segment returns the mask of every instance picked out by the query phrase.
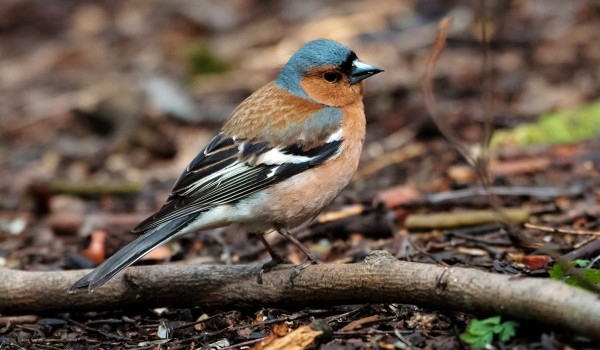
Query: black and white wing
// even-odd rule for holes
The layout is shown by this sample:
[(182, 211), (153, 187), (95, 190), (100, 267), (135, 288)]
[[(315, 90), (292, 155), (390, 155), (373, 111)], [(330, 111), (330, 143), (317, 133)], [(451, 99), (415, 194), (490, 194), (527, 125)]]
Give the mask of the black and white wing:
[(164, 243), (193, 223), (205, 212), (220, 205), (234, 203), (250, 195), (316, 166), (338, 155), (342, 146), (341, 132), (339, 130), (318, 146), (307, 149), (295, 144), (286, 146), (271, 146), (265, 143), (225, 136), (221, 133), (217, 134), (190, 164), (178, 179), (167, 201), (159, 211), (139, 224), (133, 231), (143, 234), (124, 247), (72, 286), (70, 292), (85, 289), (92, 291), (106, 282), (119, 272), (139, 259), (155, 247)]
[(272, 147), (265, 143), (248, 140), (237, 140), (232, 137), (226, 137), (220, 132), (190, 164), (179, 178), (166, 202), (158, 212), (135, 227), (134, 232), (144, 232), (175, 218), (194, 213), (200, 213), (223, 204), (230, 204), (318, 165), (335, 156), (339, 153), (342, 141), (338, 134), (333, 134), (327, 141), (316, 147), (305, 150), (295, 144), (284, 147)]

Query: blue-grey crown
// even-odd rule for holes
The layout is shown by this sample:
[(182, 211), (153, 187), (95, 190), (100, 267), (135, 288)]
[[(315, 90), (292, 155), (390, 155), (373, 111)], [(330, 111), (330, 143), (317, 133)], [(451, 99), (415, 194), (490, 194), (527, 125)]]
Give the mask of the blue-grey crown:
[(275, 82), (281, 87), (300, 97), (308, 98), (306, 94), (301, 87), (300, 83), (305, 73), (314, 68), (325, 66), (333, 66), (350, 69), (353, 61), (356, 57), (353, 51), (341, 44), (332, 40), (324, 39), (318, 39), (307, 43), (298, 50), (290, 59), (283, 68)]

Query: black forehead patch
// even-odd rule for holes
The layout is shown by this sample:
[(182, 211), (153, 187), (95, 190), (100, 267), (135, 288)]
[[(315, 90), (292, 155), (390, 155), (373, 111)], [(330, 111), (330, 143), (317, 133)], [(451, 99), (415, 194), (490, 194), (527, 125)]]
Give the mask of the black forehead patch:
[(352, 66), (354, 61), (357, 59), (357, 54), (356, 56), (355, 52), (351, 51), (350, 53), (344, 61), (340, 66), (340, 67), (342, 70), (344, 72), (349, 74), (352, 70)]

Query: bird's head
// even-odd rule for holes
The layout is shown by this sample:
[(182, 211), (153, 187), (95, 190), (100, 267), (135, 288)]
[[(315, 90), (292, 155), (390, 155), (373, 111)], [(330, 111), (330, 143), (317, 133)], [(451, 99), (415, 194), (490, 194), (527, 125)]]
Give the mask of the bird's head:
[(362, 98), (362, 80), (383, 71), (382, 69), (369, 65), (359, 60), (354, 52), (340, 43), (326, 39), (319, 39), (307, 43), (296, 52), (286, 64), (277, 78), (276, 83), (296, 96), (309, 99), (326, 105), (339, 107), (353, 103)]

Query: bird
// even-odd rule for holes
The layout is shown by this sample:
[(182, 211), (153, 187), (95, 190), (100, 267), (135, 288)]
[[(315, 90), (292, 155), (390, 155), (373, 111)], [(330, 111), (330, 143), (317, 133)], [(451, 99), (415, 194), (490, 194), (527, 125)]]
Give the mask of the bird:
[(285, 260), (272, 249), (262, 235), (274, 229), (294, 244), (307, 256), (307, 260), (299, 266), (297, 272), (313, 263), (320, 263), (317, 257), (288, 231), (317, 216), (341, 191), (349, 182), (357, 168), (365, 137), (366, 121), (363, 103), (363, 80), (384, 71), (358, 59), (357, 55), (345, 45), (330, 39), (317, 39), (306, 43), (292, 55), (275, 79), (249, 96), (236, 108), (225, 122), (222, 128), (188, 165), (176, 181), (164, 205), (153, 215), (139, 223), (133, 230), (139, 237), (125, 246), (79, 280), (68, 291), (72, 293), (84, 290), (92, 292), (153, 249), (172, 239), (195, 231), (211, 229), (237, 224), (248, 232), (258, 236), (273, 259), (264, 265), (260, 274)]

